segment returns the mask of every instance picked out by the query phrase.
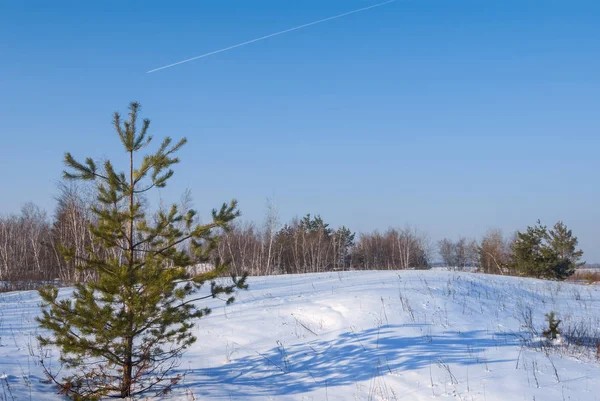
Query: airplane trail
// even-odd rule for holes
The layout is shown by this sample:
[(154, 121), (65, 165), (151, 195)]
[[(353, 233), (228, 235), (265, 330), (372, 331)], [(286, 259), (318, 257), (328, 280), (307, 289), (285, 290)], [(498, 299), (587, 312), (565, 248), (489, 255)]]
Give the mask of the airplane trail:
[(397, 1), (398, 0), (389, 0), (384, 2), (340, 14), (291, 28), (254, 39), (214, 51), (197, 56), (184, 60), (160, 67), (147, 71), (147, 73), (151, 73), (169, 68), (203, 58), (230, 50), (250, 44), (270, 38), (290, 32), (308, 27), (353, 14), (378, 7)]

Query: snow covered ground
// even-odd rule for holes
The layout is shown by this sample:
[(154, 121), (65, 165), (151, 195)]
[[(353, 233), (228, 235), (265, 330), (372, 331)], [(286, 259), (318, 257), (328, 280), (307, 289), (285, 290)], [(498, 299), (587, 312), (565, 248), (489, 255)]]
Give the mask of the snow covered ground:
[[(199, 321), (195, 334), (199, 339), (184, 356), (177, 370), (184, 378), (167, 398), (183, 400), (423, 400), (456, 398), (464, 401), (525, 400), (552, 401), (561, 400), (600, 401), (600, 361), (596, 360), (595, 348), (558, 346), (543, 352), (534, 341), (523, 347), (523, 340), (531, 339), (533, 330), (543, 330), (545, 313), (556, 311), (564, 328), (586, 328), (588, 336), (600, 333), (600, 287), (506, 277), (435, 271), (375, 272), (350, 272), (249, 278), (250, 290), (239, 294), (237, 303), (227, 307), (215, 302), (213, 314)], [(53, 386), (44, 383), (35, 337), (39, 333), (34, 318), (39, 312), (39, 299), (35, 291), (0, 294), (0, 401), (61, 399)], [(64, 289), (61, 294), (68, 296), (70, 290)]]

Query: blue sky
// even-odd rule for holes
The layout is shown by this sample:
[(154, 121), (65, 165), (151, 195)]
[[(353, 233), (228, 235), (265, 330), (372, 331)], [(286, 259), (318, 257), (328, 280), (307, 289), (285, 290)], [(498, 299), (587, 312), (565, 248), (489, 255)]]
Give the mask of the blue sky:
[(140, 101), (155, 137), (189, 138), (170, 186), (152, 196), (175, 201), (186, 187), (191, 189), (201, 214), (233, 197), (238, 198), (245, 219), (262, 221), (267, 196), (277, 203), (282, 221), (307, 213), (319, 213), (334, 226), (345, 224), (357, 232), (411, 224), (429, 233), (432, 240), (456, 236), (479, 237), (490, 227), (499, 227), (509, 234), (538, 220), (550, 225), (561, 219), (577, 234), (588, 261), (600, 261), (600, 157), (600, 3), (593, 1), (519, 1), (413, 0), (396, 2), (147, 75), (148, 70), (322, 18), (378, 3), (365, 0), (248, 0), (168, 2), (160, 1), (22, 1), (4, 1), (0, 5), (0, 167), (3, 177), (0, 213), (17, 212), (23, 202), (32, 201), (52, 212), (64, 151), (83, 157), (123, 157), (110, 123), (113, 110), (125, 113), (130, 100)]

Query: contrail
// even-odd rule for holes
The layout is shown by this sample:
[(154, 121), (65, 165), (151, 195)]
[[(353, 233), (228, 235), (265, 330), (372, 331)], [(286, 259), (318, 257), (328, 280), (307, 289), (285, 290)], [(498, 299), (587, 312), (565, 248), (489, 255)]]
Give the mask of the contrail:
[(169, 68), (192, 61), (227, 51), (276, 36), (297, 30), (346, 16), (378, 7), (397, 1), (398, 0), (389, 0), (384, 2), (347, 12), (337, 15), (316, 21), (305, 24), (278, 32), (254, 39), (241, 43), (218, 50), (214, 51), (194, 57), (147, 71), (147, 73), (152, 73), (161, 70)]

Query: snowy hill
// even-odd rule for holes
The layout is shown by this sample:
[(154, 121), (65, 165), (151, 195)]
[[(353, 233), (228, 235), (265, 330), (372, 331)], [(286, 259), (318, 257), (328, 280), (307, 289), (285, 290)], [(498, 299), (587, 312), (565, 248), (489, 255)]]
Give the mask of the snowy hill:
[[(199, 339), (182, 359), (177, 371), (183, 378), (167, 398), (187, 400), (427, 400), (452, 397), (464, 401), (525, 400), (600, 400), (600, 361), (596, 360), (596, 347), (589, 342), (600, 334), (600, 287), (517, 278), (437, 271), (381, 272), (350, 272), (249, 278), (250, 290), (239, 294), (236, 304), (226, 307), (216, 301), (212, 316), (199, 320), (195, 334)], [(0, 293), (0, 401), (61, 399), (52, 385), (46, 384), (35, 339), (38, 331), (34, 318), (39, 312), (39, 299), (36, 292)], [(580, 335), (580, 346), (560, 344), (540, 349), (535, 332), (545, 328), (544, 314), (556, 310), (564, 331)], [(65, 288), (60, 294), (67, 297), (71, 291)]]

